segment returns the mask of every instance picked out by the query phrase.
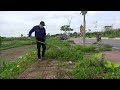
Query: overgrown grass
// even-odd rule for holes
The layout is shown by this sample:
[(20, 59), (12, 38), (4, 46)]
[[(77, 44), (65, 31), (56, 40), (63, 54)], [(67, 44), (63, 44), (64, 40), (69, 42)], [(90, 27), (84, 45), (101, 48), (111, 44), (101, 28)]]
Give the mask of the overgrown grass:
[(2, 40), (0, 48), (0, 50), (3, 50), (16, 47), (27, 45), (31, 45), (36, 44), (36, 42), (34, 38), (31, 38), (30, 40), (26, 38), (27, 39), (23, 38), (25, 39), (18, 39), (20, 38), (16, 39), (18, 38), (11, 40), (11, 38), (9, 42), (8, 40), (10, 39), (4, 40)]
[(119, 65), (109, 61), (105, 61), (101, 60), (102, 53), (101, 55), (101, 53), (99, 54), (94, 54), (90, 57), (84, 58), (83, 60), (79, 61), (78, 66), (77, 64), (74, 70), (74, 73), (73, 74), (75, 79), (119, 79), (120, 77), (120, 67)]
[(73, 40), (67, 40), (68, 43), (75, 44)]
[(24, 56), (20, 58), (13, 62), (6, 64), (8, 63), (3, 63), (1, 68), (0, 69), (0, 78), (3, 79), (14, 79), (15, 78), (27, 68), (34, 62), (38, 59), (36, 59), (37, 55), (36, 57), (36, 51), (34, 50), (32, 50)]
[(46, 53), (46, 57), (49, 58), (54, 59), (67, 60), (67, 61), (72, 60), (78, 60), (83, 58), (83, 53), (80, 51), (79, 50), (77, 51), (73, 48), (71, 47), (73, 46), (70, 46), (69, 42), (65, 41), (62, 41), (57, 38), (52, 39), (54, 38), (51, 39), (53, 40), (49, 40), (47, 44), (48, 44)]
[[(111, 63), (112, 62), (104, 61), (102, 59), (102, 53), (95, 53), (96, 46), (87, 46), (85, 47), (78, 45), (71, 46), (70, 43), (73, 41), (60, 40), (56, 37), (49, 37), (46, 42), (47, 46), (47, 47), (46, 51), (45, 56), (50, 59), (57, 59), (65, 61), (73, 61), (71, 62), (77, 61), (78, 63), (74, 69), (74, 71), (69, 73), (73, 73), (74, 78), (77, 79), (101, 79), (106, 78), (104, 79), (120, 78), (120, 69), (119, 65)], [(37, 55), (37, 51), (35, 50), (31, 50), (31, 51), (21, 58), (20, 58), (14, 62), (7, 64), (4, 63), (2, 67), (0, 69), (0, 78), (7, 79), (11, 79), (15, 78), (27, 68), (34, 62), (36, 61)], [(107, 45), (106, 47), (108, 47)], [(111, 48), (110, 46), (109, 48)], [(86, 55), (87, 54), (89, 55)]]
[(96, 48), (96, 46), (85, 46), (85, 47), (80, 45), (76, 45), (73, 47), (75, 50), (79, 50), (83, 52), (94, 52)]
[(108, 38), (115, 38), (115, 36), (108, 36)]
[(93, 43), (96, 44), (96, 49), (95, 50), (99, 52), (110, 51), (111, 51), (113, 46), (106, 44), (105, 44)]
[(0, 56), (0, 68), (1, 68), (5, 65), (3, 64), (8, 64), (9, 62), (7, 59), (2, 57), (2, 59)]
[(50, 39), (47, 41), (48, 46), (47, 44), (47, 49), (46, 54), (47, 58), (55, 59), (68, 60), (66, 61), (73, 60), (73, 61), (83, 59), (83, 54), (87, 52), (94, 52), (96, 47), (94, 46), (87, 46), (85, 47), (78, 45), (71, 46), (70, 44), (74, 42), (70, 40), (59, 40), (59, 38), (50, 38), (52, 39), (48, 38)]

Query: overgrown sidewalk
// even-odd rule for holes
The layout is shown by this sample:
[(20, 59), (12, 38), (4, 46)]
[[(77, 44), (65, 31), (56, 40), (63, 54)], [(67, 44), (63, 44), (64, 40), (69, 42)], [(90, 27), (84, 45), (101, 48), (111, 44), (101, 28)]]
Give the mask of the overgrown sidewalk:
[[(1, 68), (1, 72), (0, 74), (1, 78), (8, 78), (27, 79), (76, 79), (97, 79), (108, 78), (106, 79), (112, 78), (110, 79), (116, 78), (120, 78), (120, 68), (118, 64), (112, 63), (108, 61), (103, 61), (102, 57), (100, 56), (104, 55), (102, 53), (107, 50), (111, 50), (112, 49), (111, 46), (107, 45), (96, 45), (83, 47), (82, 45), (76, 45), (73, 41), (69, 40), (61, 41), (57, 38), (51, 38), (51, 41), (49, 38), (46, 54), (46, 60), (44, 61), (38, 61), (37, 58), (37, 53), (36, 49), (31, 50), (31, 51), (24, 56), (12, 63), (7, 65), (5, 64), (3, 68)], [(56, 45), (60, 47), (60, 49), (53, 47), (52, 46), (52, 45)], [(96, 52), (97, 51), (99, 52)], [(113, 75), (114, 74), (116, 75)]]
[(45, 60), (43, 61), (38, 61), (32, 65), (31, 66), (31, 67), (26, 70), (19, 76), (18, 77), (17, 79), (69, 79), (73, 78), (69, 72), (72, 71), (73, 68), (75, 64), (69, 63), (70, 62), (65, 62), (58, 60)]

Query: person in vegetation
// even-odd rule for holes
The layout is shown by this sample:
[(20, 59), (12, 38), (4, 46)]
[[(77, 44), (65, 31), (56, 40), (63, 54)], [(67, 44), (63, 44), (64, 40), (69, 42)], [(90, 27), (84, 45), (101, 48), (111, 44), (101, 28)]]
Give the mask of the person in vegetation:
[[(40, 24), (35, 26), (30, 30), (28, 35), (29, 35), (30, 38), (31, 36), (31, 35), (34, 31), (35, 33), (35, 35), (37, 43), (37, 50), (38, 60), (45, 60), (45, 57), (44, 57), (46, 49), (46, 43), (45, 45), (46, 37), (46, 29), (44, 28), (45, 24), (44, 21), (41, 21)], [(42, 58), (40, 52), (41, 48), (42, 45)]]
[(96, 36), (97, 42), (101, 41), (101, 37), (99, 33), (97, 33)]

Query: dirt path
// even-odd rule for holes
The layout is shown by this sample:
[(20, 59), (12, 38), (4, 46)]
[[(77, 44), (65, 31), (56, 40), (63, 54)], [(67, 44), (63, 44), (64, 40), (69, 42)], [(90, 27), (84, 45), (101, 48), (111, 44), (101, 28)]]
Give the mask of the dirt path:
[(65, 62), (58, 60), (47, 60), (43, 61), (38, 61), (32, 65), (31, 66), (30, 68), (29, 68), (25, 71), (19, 76), (18, 77), (17, 79), (71, 79), (73, 78), (70, 72), (74, 69), (72, 68), (76, 65), (74, 63), (70, 65), (70, 64), (69, 62)]
[(25, 46), (22, 46), (18, 47), (5, 50), (0, 51), (0, 58), (4, 58), (12, 61), (13, 60), (14, 60), (23, 55), (27, 53), (31, 48), (35, 48), (37, 46), (35, 45), (29, 45)]

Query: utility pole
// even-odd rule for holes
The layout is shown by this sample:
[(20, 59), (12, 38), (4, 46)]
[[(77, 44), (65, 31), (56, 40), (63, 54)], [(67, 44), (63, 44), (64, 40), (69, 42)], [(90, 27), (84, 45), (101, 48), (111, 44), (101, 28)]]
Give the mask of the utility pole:
[(84, 17), (83, 20), (84, 24), (83, 37), (83, 44), (85, 47), (85, 36), (86, 24), (85, 16), (87, 13), (87, 11), (81, 11), (81, 13)]

